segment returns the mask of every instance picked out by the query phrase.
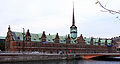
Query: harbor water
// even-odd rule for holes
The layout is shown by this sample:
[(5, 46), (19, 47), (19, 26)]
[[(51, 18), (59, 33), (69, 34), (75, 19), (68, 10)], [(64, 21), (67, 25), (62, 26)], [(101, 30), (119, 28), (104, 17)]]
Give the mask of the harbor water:
[(105, 61), (91, 60), (48, 60), (44, 61), (33, 61), (19, 62), (12, 62), (0, 63), (1, 64), (120, 64), (120, 61)]

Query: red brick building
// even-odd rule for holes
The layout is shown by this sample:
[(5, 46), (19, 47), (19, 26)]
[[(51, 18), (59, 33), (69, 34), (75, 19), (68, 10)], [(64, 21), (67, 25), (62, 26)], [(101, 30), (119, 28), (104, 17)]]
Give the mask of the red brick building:
[(49, 35), (51, 34), (47, 35), (46, 35), (44, 30), (43, 33), (37, 34), (30, 33), (30, 32), (28, 29), (26, 33), (19, 32), (15, 32), (10, 29), (10, 26), (9, 26), (5, 42), (5, 50), (8, 51), (18, 51), (22, 52), (20, 51), (28, 52), (28, 51), (30, 52), (37, 51), (45, 53), (60, 53), (58, 52), (62, 51), (62, 53), (101, 53), (116, 52), (116, 48), (112, 42), (112, 40), (111, 39), (95, 38), (86, 38), (82, 36), (82, 33), (78, 38), (77, 35), (77, 27), (75, 26), (74, 11), (74, 7), (73, 10), (73, 15), (72, 26), (70, 28), (70, 36), (69, 34), (65, 36), (59, 36), (58, 32), (56, 35)]

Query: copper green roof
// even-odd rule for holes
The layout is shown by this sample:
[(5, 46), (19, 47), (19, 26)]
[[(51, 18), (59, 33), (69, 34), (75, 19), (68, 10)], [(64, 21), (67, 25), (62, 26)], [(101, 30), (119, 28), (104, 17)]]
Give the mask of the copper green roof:
[(23, 39), (23, 34), (20, 32), (12, 32), (13, 38), (14, 40), (18, 41), (22, 41)]
[(105, 38), (104, 40), (100, 40), (101, 44), (101, 45), (105, 45)]
[(60, 43), (66, 43), (66, 41), (67, 37), (65, 36), (59, 36), (60, 40)]
[[(23, 41), (23, 34), (20, 32), (12, 32), (13, 38), (14, 40), (19, 41)], [(39, 42), (42, 34), (35, 34), (31, 33), (30, 36), (31, 34), (31, 41), (34, 41)]]
[[(37, 34), (31, 33), (30, 32), (31, 37), (31, 41), (36, 42), (41, 42), (41, 39), (42, 33)], [(23, 36), (22, 32), (12, 32), (13, 38), (14, 40), (19, 41), (23, 41)], [(53, 43), (54, 43), (54, 40), (56, 36), (56, 34), (54, 35), (49, 35), (51, 34), (47, 35), (46, 36), (46, 42)], [(66, 43), (67, 36), (59, 36), (59, 42), (62, 43)], [(84, 38), (85, 42), (86, 45), (90, 45), (91, 44), (90, 41), (91, 43), (91, 38)], [(93, 45), (98, 45), (99, 38), (93, 38)], [(72, 40), (74, 39), (71, 39), (71, 44), (77, 44), (78, 42), (77, 41), (77, 37), (76, 39)], [(101, 45), (105, 45), (105, 39), (100, 39), (100, 41)], [(112, 40), (107, 40), (107, 45), (111, 45)], [(5, 38), (1, 37), (0, 38), (4, 38), (3, 39)]]
[(54, 38), (55, 40), (56, 35), (46, 35), (46, 41), (49, 42), (54, 43)]
[(85, 42), (86, 45), (90, 45), (91, 38), (84, 38)]
[(100, 38), (94, 38), (93, 41), (93, 45), (98, 45), (99, 39)]
[(77, 43), (77, 38), (75, 39), (71, 39), (71, 42), (69, 43), (73, 44), (77, 44), (78, 42)]
[(5, 37), (4, 36), (0, 36), (0, 39), (5, 39)]
[[(23, 41), (23, 34), (20, 32), (12, 32), (13, 38), (14, 40), (19, 41)], [(31, 41), (37, 42), (41, 42), (41, 39), (42, 33), (38, 34), (31, 33), (30, 36), (31, 34)], [(46, 41), (49, 42), (53, 43), (56, 36), (57, 35), (46, 35)], [(66, 38), (68, 37), (64, 36), (59, 36), (60, 40), (59, 39), (60, 43), (66, 43)]]
[(107, 45), (111, 45), (112, 40), (107, 40)]
[(42, 33), (38, 34), (34, 34), (33, 33), (29, 34), (31, 35), (31, 41), (40, 42), (41, 40)]

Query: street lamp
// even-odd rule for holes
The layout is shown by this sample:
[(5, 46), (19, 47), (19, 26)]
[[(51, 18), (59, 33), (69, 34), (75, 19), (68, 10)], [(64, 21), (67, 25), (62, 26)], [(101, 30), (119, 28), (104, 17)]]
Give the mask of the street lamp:
[(23, 36), (23, 51), (24, 53), (24, 48), (25, 44), (24, 46), (25, 42), (24, 44), (25, 40), (25, 29), (23, 27), (23, 34), (22, 32)]

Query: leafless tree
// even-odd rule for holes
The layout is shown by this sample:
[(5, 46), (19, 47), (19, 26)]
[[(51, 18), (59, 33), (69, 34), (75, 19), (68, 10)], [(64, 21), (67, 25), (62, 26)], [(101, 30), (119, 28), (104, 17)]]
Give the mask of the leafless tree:
[[(106, 8), (107, 7), (102, 5), (104, 4), (100, 4), (102, 3), (98, 0), (97, 0), (96, 4), (99, 4), (101, 8), (102, 7), (105, 11), (101, 11), (104, 12), (109, 12), (111, 14), (115, 15), (116, 14), (120, 14), (120, 10), (117, 11)], [(117, 17), (116, 15), (116, 18), (120, 20), (118, 15)]]

